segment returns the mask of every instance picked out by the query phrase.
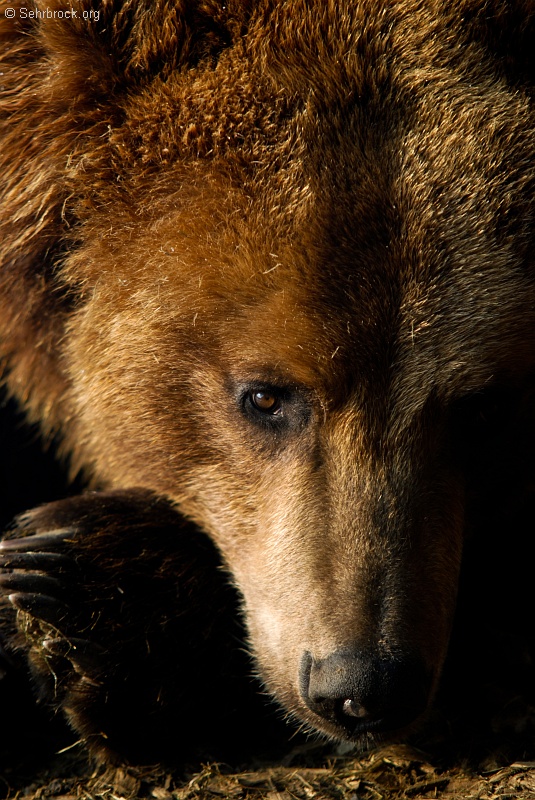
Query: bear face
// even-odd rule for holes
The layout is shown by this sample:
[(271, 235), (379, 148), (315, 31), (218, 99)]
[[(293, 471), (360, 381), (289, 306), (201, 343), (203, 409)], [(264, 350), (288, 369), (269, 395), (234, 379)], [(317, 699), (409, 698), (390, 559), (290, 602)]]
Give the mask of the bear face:
[[(505, 395), (510, 409), (531, 385), (534, 364), (535, 291), (532, 264), (533, 167), (534, 144), (529, 65), (523, 43), (534, 17), (513, 3), (504, 24), (518, 55), (499, 62), (494, 24), (477, 4), (457, 4), (453, 11), (430, 4), (296, 3), (230, 3), (221, 20), (207, 3), (203, 23), (175, 14), (173, 25), (190, 27), (193, 52), (157, 50), (157, 28), (149, 29), (144, 51), (122, 67), (111, 98), (95, 97), (95, 80), (105, 82), (104, 25), (40, 20), (31, 31), (54, 68), (36, 116), (60, 105), (66, 59), (79, 65), (78, 42), (96, 42), (70, 104), (64, 104), (54, 148), (56, 180), (64, 223), (54, 218), (48, 227), (57, 253), (49, 275), (37, 274), (64, 303), (44, 326), (56, 384), (29, 376), (39, 358), (19, 343), (26, 318), (6, 323), (11, 387), (49, 429), (59, 428), (76, 468), (88, 470), (97, 485), (118, 490), (138, 485), (167, 498), (214, 540), (241, 595), (251, 643), (263, 681), (291, 714), (334, 737), (357, 738), (368, 732), (396, 734), (424, 712), (436, 690), (452, 625), (466, 525), (466, 488), (470, 481), (472, 436), (485, 398)], [(129, 44), (116, 54), (115, 72), (140, 35), (132, 22)], [(148, 26), (148, 10), (132, 2), (127, 12)], [(44, 60), (34, 59), (34, 73), (42, 74)], [(21, 268), (29, 285), (39, 282)]]

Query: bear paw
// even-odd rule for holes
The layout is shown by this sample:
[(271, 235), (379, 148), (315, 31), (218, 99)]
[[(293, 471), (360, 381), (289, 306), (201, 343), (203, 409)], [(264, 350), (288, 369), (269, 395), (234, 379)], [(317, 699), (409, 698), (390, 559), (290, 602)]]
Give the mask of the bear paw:
[[(61, 549), (75, 543), (76, 533), (70, 530), (62, 529), (0, 541), (0, 590), (7, 598), (17, 612), (17, 625), (29, 648), (29, 656), (35, 675), (53, 678), (56, 695), (58, 691), (58, 674), (63, 676), (62, 683), (73, 683), (66, 678), (65, 663), (69, 663), (76, 679), (95, 684), (100, 683), (100, 675), (105, 665), (105, 649), (96, 643), (72, 634), (77, 630), (89, 628), (88, 623), (82, 624), (79, 613), (75, 614), (67, 598), (73, 594), (73, 586), (78, 572), (75, 560)], [(63, 662), (63, 670), (58, 667)]]
[[(9, 537), (0, 543), (0, 592), (4, 598), (0, 627), (8, 657), (27, 665), (40, 700), (63, 712), (72, 726), (93, 752), (107, 759), (137, 761), (172, 761), (193, 743), (209, 745), (210, 735), (228, 725), (235, 711), (236, 683), (244, 682), (248, 666), (240, 652), (235, 597), (220, 567), (219, 556), (210, 541), (167, 502), (144, 490), (125, 492), (91, 493), (43, 506), (20, 517)], [(219, 701), (207, 696), (206, 686), (213, 686)]]

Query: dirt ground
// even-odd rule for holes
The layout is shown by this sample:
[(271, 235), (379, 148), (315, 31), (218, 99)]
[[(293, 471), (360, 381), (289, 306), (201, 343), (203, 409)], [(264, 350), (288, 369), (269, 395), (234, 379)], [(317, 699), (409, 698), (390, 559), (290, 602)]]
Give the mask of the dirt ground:
[(8, 780), (0, 777), (1, 796), (11, 799), (40, 800), (51, 798), (58, 800), (130, 800), (137, 798), (160, 800), (220, 800), (225, 797), (240, 800), (385, 800), (401, 798), (474, 798), (480, 800), (494, 800), (498, 798), (535, 798), (535, 761), (518, 761), (504, 767), (487, 765), (477, 769), (464, 765), (442, 768), (417, 749), (402, 745), (376, 750), (364, 757), (309, 752), (307, 760), (316, 766), (293, 766), (290, 762), (301, 754), (291, 754), (283, 763), (237, 772), (221, 764), (207, 764), (195, 773), (178, 775), (155, 769), (131, 768), (94, 768), (83, 758), (64, 754), (25, 787), (11, 788)]

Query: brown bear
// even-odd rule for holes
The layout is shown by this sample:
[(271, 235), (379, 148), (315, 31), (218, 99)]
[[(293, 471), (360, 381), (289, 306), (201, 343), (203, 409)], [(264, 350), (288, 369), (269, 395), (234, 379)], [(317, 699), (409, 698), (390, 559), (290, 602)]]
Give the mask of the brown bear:
[[(29, 0), (1, 6), (1, 120), (0, 350), (6, 386), (47, 437), (59, 436), (74, 473), (82, 471), (92, 491), (32, 510), (21, 517), (1, 546), (4, 658), (28, 666), (40, 697), (63, 711), (94, 753), (156, 759), (189, 736), (222, 733), (242, 683), (234, 680), (236, 648), (228, 617), (233, 605), (217, 553), (240, 594), (251, 649), (262, 681), (291, 717), (307, 728), (350, 741), (403, 736), (424, 716), (436, 693), (452, 627), (464, 543), (488, 497), (530, 472), (519, 420), (529, 419), (535, 366), (534, 177), (535, 136), (533, 99), (535, 12), (527, 0), (126, 0)], [(156, 740), (164, 717), (166, 743)]]

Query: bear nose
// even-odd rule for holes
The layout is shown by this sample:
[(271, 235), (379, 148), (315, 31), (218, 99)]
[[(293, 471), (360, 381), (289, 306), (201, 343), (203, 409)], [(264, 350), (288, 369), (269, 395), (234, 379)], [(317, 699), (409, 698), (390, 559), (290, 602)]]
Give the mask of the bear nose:
[(341, 649), (320, 660), (316, 660), (306, 651), (302, 658), (300, 669), (300, 693), (308, 708), (321, 717), (344, 728), (347, 735), (352, 736), (369, 731), (395, 731), (405, 727), (424, 712), (428, 703), (431, 680), (423, 664), (411, 656), (389, 657), (369, 651), (358, 651)]

